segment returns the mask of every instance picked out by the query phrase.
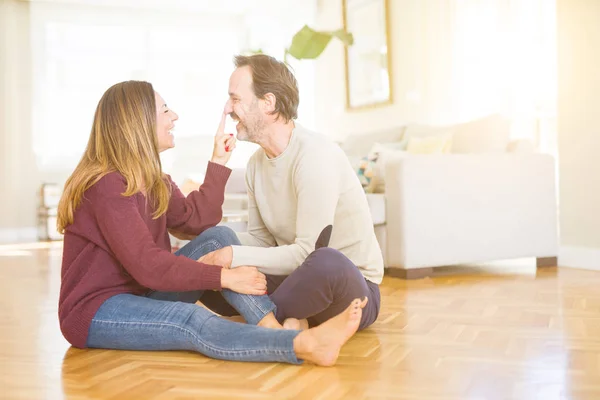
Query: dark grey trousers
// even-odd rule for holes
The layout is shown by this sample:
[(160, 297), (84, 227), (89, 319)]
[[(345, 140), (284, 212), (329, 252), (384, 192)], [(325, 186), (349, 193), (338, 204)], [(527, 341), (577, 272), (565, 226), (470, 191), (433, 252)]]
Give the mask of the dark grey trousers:
[[(315, 326), (337, 315), (347, 308), (353, 299), (368, 297), (369, 301), (363, 312), (359, 330), (370, 326), (378, 317), (381, 299), (378, 285), (366, 280), (356, 266), (345, 256), (340, 252), (334, 249), (326, 247), (320, 247), (308, 256), (304, 263), (288, 276), (267, 275), (268, 293), (277, 308), (276, 317), (279, 322), (283, 322), (287, 318), (308, 319), (310, 326)], [(225, 316), (238, 315), (238, 312), (225, 301), (219, 292), (206, 291), (201, 299), (202, 303), (215, 312)]]

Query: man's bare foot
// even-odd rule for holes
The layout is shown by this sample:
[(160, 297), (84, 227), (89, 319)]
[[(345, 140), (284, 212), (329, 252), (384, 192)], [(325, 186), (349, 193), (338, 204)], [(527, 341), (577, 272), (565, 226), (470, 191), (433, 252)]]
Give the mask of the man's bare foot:
[(353, 300), (349, 307), (344, 311), (333, 318), (314, 328), (300, 332), (294, 340), (294, 349), (298, 358), (323, 366), (333, 366), (336, 362), (341, 348), (353, 335), (357, 331), (362, 315), (362, 310), (366, 305), (368, 300), (365, 296), (364, 300), (357, 299)]
[(287, 330), (305, 330), (309, 329), (309, 325), (307, 319), (301, 319), (301, 320), (294, 318), (288, 318), (284, 321), (283, 326), (283, 328)]
[(271, 313), (267, 314), (262, 320), (257, 323), (257, 326), (268, 328), (277, 329), (283, 329), (283, 326), (278, 322), (273, 313), (272, 311)]

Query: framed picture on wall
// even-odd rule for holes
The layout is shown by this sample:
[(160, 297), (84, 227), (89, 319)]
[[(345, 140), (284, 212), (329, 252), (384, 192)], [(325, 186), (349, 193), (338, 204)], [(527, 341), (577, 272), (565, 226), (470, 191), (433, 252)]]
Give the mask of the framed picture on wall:
[(354, 43), (345, 47), (346, 108), (351, 110), (369, 108), (393, 103), (392, 84), (391, 52), (389, 14), (389, 0), (342, 0), (342, 8), (344, 29), (353, 35)]

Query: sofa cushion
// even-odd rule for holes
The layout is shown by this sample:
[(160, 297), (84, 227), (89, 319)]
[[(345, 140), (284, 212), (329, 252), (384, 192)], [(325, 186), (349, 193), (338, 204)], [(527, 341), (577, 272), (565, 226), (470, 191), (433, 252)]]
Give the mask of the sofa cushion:
[(408, 138), (407, 152), (410, 154), (437, 154), (448, 153), (451, 151), (453, 136), (451, 131), (425, 137), (416, 137), (412, 136)]
[(401, 126), (402, 127), (396, 127), (385, 130), (372, 132), (366, 132), (362, 134), (349, 135), (340, 146), (347, 156), (352, 157), (358, 157), (360, 158), (366, 156), (375, 143), (385, 143), (398, 142), (402, 140), (404, 133), (405, 127)]
[(422, 138), (435, 137), (435, 136), (451, 134), (454, 132), (455, 126), (452, 125), (448, 126), (424, 125), (414, 124), (416, 125), (408, 125), (405, 130), (405, 136), (409, 141), (411, 137), (412, 138)]
[(452, 133), (452, 142), (451, 153), (503, 153), (507, 151), (510, 135), (510, 120), (498, 114), (494, 114), (489, 116), (463, 123), (445, 126), (425, 125), (408, 125), (405, 130), (405, 135), (410, 141), (410, 138), (427, 138), (447, 133)]
[(530, 154), (535, 153), (535, 148), (533, 144), (530, 140), (526, 139), (519, 139), (512, 141), (508, 144), (507, 148), (507, 152), (512, 153), (526, 153)]
[(510, 121), (499, 115), (493, 115), (487, 117), (457, 125), (455, 127), (452, 149), (452, 153), (505, 153), (510, 140)]

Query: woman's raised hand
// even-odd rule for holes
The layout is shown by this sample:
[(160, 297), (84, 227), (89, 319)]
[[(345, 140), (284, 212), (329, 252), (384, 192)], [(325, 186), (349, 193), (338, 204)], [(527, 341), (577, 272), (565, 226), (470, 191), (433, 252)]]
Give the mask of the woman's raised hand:
[(214, 146), (213, 153), (211, 161), (222, 165), (226, 165), (230, 158), (232, 153), (236, 146), (236, 137), (232, 134), (227, 134), (224, 132), (227, 113), (223, 112), (219, 126), (215, 135), (214, 142)]

